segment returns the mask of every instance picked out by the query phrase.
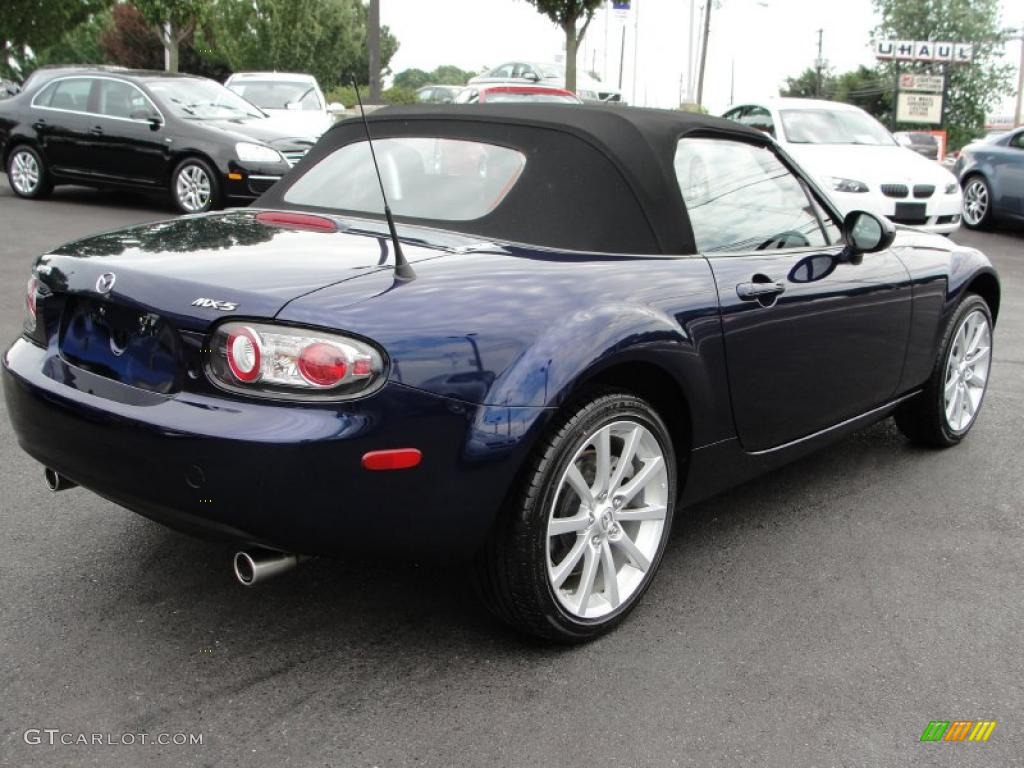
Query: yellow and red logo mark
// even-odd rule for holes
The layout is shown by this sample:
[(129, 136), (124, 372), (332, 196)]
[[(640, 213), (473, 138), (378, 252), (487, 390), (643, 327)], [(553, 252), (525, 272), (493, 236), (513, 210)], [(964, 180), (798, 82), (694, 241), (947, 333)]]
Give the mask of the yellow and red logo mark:
[(923, 742), (929, 741), (934, 742), (938, 741), (953, 742), (970, 741), (983, 742), (988, 740), (997, 723), (996, 721), (989, 721), (930, 721), (919, 740)]

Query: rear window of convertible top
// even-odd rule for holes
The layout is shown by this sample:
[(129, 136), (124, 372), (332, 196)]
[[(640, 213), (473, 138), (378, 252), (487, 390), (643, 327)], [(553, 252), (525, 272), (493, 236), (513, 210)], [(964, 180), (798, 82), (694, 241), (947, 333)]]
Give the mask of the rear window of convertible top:
[[(395, 216), (446, 221), (468, 221), (484, 217), (499, 205), (519, 179), (526, 164), (526, 157), (517, 150), (481, 142), (440, 138), (403, 137), (375, 139), (373, 143), (389, 203)], [(367, 142), (361, 141), (345, 145), (326, 156), (294, 182), (284, 195), (284, 201), (293, 204), (383, 215), (383, 204)]]

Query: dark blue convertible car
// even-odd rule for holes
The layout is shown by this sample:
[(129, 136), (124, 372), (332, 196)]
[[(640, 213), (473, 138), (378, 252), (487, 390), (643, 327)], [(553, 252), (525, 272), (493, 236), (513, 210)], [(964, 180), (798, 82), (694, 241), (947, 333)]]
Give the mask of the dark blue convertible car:
[(89, 237), (40, 256), (27, 283), (25, 332), (3, 356), (7, 410), (23, 448), (42, 463), (54, 490), (78, 485), (173, 528), (237, 541), (236, 574), (247, 584), (294, 564), (301, 556), (358, 554), (471, 559), (479, 591), (494, 613), (527, 632), (570, 643), (608, 631), (637, 603), (658, 568), (673, 520), (686, 505), (755, 476), (891, 413), (911, 440), (935, 446), (953, 446), (971, 429), (985, 394), (1001, 288), (989, 260), (975, 250), (856, 211), (841, 221), (827, 195), (763, 134), (728, 121), (662, 111), (550, 105), (483, 106), (384, 110), (369, 118), (378, 169), (398, 226), (392, 239), (364, 126), (353, 120), (335, 126), (296, 168), (248, 209), (181, 218)]

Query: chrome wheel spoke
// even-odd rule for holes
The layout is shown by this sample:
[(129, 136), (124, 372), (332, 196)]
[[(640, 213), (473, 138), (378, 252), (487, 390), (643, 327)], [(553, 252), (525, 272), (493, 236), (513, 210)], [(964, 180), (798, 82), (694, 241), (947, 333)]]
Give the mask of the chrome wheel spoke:
[(568, 469), (566, 475), (566, 480), (579, 497), (584, 505), (593, 506), (594, 502), (593, 492), (582, 475), (577, 467), (573, 464)]
[(622, 450), (609, 484), (611, 490), (617, 489), (621, 484), (623, 476), (626, 471), (632, 464), (641, 435), (641, 431), (640, 427), (636, 427), (629, 433), (624, 442)]
[(588, 547), (588, 538), (585, 536), (579, 536), (573, 547), (563, 560), (558, 564), (556, 568), (550, 570), (551, 583), (556, 589), (562, 586), (570, 574), (577, 565)]
[(663, 468), (663, 460), (661, 456), (657, 456), (647, 461), (639, 471), (616, 491), (616, 496), (621, 499), (622, 506), (628, 504), (637, 493), (645, 487), (655, 474), (659, 470)]
[(621, 536), (611, 539), (611, 544), (621, 549), (626, 555), (635, 567), (639, 568), (642, 571), (646, 571), (650, 566), (650, 562), (646, 555), (641, 551), (629, 536), (623, 533)]
[(613, 553), (607, 540), (602, 543), (601, 554), (602, 575), (604, 588), (604, 595), (611, 608), (616, 608), (621, 603), (618, 587), (618, 573), (615, 565)]
[(592, 594), (597, 571), (600, 563), (599, 554), (595, 551), (593, 547), (587, 546), (585, 550), (584, 561), (584, 565), (577, 591), (578, 610), (581, 615), (585, 615)]
[(594, 444), (596, 455), (596, 484), (595, 491), (600, 493), (609, 491), (608, 485), (611, 463), (611, 438), (609, 426), (598, 431)]
[(586, 514), (571, 517), (561, 518), (554, 518), (549, 522), (548, 529), (548, 537), (557, 536), (572, 533), (577, 533), (586, 529), (593, 521), (593, 516)]
[(628, 509), (619, 509), (615, 514), (615, 519), (620, 522), (627, 522), (653, 520), (664, 520), (667, 511), (665, 505), (650, 505), (641, 507)]

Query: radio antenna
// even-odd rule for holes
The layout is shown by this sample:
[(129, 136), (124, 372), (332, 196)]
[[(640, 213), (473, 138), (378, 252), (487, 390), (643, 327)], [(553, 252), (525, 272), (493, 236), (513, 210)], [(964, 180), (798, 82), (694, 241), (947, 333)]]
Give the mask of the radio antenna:
[(416, 275), (412, 267), (405, 258), (397, 233), (392, 212), (388, 202), (374, 148), (369, 126), (361, 98), (358, 84), (354, 75), (351, 79), (356, 95), (360, 113), (383, 201), (384, 207), (384, 212), (395, 254), (394, 274), (398, 281), (407, 281), (415, 279)]

